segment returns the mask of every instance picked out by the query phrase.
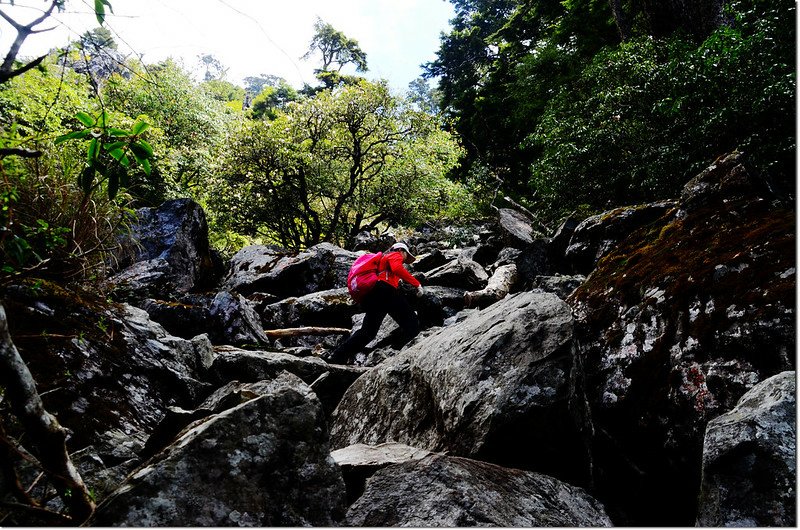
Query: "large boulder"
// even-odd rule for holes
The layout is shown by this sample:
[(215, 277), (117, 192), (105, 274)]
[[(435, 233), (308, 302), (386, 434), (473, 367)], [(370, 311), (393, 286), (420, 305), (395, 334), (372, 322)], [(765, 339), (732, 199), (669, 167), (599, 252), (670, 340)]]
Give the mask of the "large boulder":
[[(673, 214), (642, 228), (619, 243), (568, 300), (574, 310), (595, 431), (593, 452), (597, 486), (609, 496), (602, 499), (612, 515), (618, 509), (627, 514), (623, 524), (693, 525), (700, 479), (703, 438), (708, 421), (734, 407), (741, 396), (759, 381), (795, 366), (795, 300), (796, 278), (794, 210), (757, 196), (755, 185), (748, 194), (735, 187), (737, 195), (714, 195), (689, 204), (679, 203)], [(723, 159), (714, 166), (717, 179), (734, 172), (739, 180), (747, 170), (735, 159)], [(709, 192), (721, 188), (707, 185)]]
[(92, 524), (96, 526), (332, 526), (344, 510), (345, 488), (339, 469), (330, 457), (325, 420), (320, 404), (309, 387), (290, 374), (283, 374), (270, 382), (263, 395), (202, 421), (190, 428), (173, 444), (145, 467), (139, 470), (98, 508)]
[(280, 299), (293, 296), (300, 296), (323, 290), (345, 287), (347, 273), (357, 254), (345, 251), (333, 245), (325, 243), (312, 247), (302, 253), (294, 253), (272, 246), (257, 245), (246, 247), (232, 257), (230, 269), (222, 284), (223, 289), (238, 293), (247, 297), (258, 292), (268, 293), (276, 296)]
[(222, 262), (209, 246), (208, 229), (204, 211), (200, 205), (189, 199), (168, 200), (156, 208), (144, 208), (137, 210), (137, 222), (133, 225), (130, 239), (124, 242), (125, 253), (119, 256), (120, 271), (110, 279), (118, 298), (134, 301), (150, 298), (174, 297), (184, 293), (206, 289), (214, 285), (220, 278), (222, 271)]
[(368, 480), (364, 494), (349, 509), (344, 523), (349, 526), (388, 527), (485, 527), (607, 527), (612, 525), (601, 504), (581, 489), (541, 474), (505, 468), (485, 462), (440, 455), (432, 455), (422, 459), (385, 467)]
[(703, 451), (703, 469), (700, 501), (697, 525), (707, 527), (793, 527), (797, 525), (796, 470), (796, 373), (787, 371), (767, 379), (746, 393), (733, 410), (714, 419), (707, 426)]
[(347, 288), (339, 288), (311, 293), (300, 297), (290, 297), (265, 306), (260, 312), (265, 329), (277, 329), (307, 326), (334, 327), (350, 327), (351, 317), (359, 311), (358, 306), (354, 304)]
[(521, 293), (509, 297), (456, 323), (420, 338), (401, 352), (363, 375), (347, 390), (332, 418), (332, 445), (339, 448), (358, 443), (373, 444), (394, 441), (425, 449), (481, 459), (515, 467), (525, 468), (578, 479), (585, 478), (587, 463), (581, 430), (585, 420), (581, 415), (583, 402), (574, 372), (576, 365), (572, 315), (568, 306), (554, 295), (545, 293)]
[(501, 208), (498, 212), (498, 223), (505, 242), (508, 246), (519, 248), (526, 246), (532, 243), (536, 235), (532, 225), (531, 219), (518, 211), (506, 208)]
[(255, 309), (256, 304), (238, 294), (223, 290), (215, 293), (191, 293), (182, 296), (175, 301), (148, 299), (138, 305), (147, 312), (151, 319), (159, 323), (172, 334), (185, 338), (190, 338), (198, 334), (207, 334), (214, 344), (222, 344), (253, 347), (270, 345), (270, 341), (264, 332), (264, 327), (258, 314)]
[(595, 267), (601, 258), (610, 252), (618, 243), (637, 230), (641, 228), (656, 222), (676, 207), (675, 201), (662, 201), (651, 204), (623, 207), (587, 218), (576, 227), (565, 253), (564, 261), (574, 273), (588, 275)]
[(231, 347), (216, 347), (214, 360), (209, 370), (209, 377), (220, 384), (236, 381), (243, 382), (255, 382), (266, 379), (272, 379), (285, 370), (299, 377), (313, 388), (322, 402), (327, 414), (336, 407), (345, 391), (367, 368), (341, 365), (330, 365), (318, 357), (298, 357), (284, 352), (256, 351), (243, 350)]
[(241, 295), (223, 291), (219, 291), (212, 301), (209, 310), (209, 315), (216, 344), (227, 344), (237, 346), (244, 346), (255, 347), (268, 345), (270, 341), (265, 334), (261, 320), (250, 302)]
[(482, 266), (473, 260), (466, 258), (460, 258), (451, 261), (424, 274), (424, 281), (425, 285), (434, 285), (469, 290), (482, 289), (486, 284), (489, 278), (488, 274)]
[[(49, 282), (32, 282), (7, 288), (1, 293), (9, 316), (10, 333), (35, 380), (46, 410), (57, 416), (59, 423), (69, 431), (67, 446), (87, 485), (100, 499), (111, 489), (138, 463), (145, 444), (170, 407), (192, 407), (214, 388), (203, 380), (214, 356), (209, 338), (203, 335), (187, 340), (169, 335), (161, 326), (150, 320), (144, 311), (125, 304), (110, 303), (90, 293), (66, 290)], [(12, 423), (3, 423), (7, 435), (13, 437), (20, 435)]]

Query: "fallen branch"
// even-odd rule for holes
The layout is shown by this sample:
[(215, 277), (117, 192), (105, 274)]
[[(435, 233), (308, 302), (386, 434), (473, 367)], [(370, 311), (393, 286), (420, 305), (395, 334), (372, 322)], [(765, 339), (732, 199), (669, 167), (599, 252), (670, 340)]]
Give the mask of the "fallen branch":
[(264, 333), (271, 338), (280, 338), (293, 337), (307, 335), (324, 335), (339, 334), (344, 335), (348, 334), (352, 331), (348, 328), (328, 327), (301, 327), (297, 328), (289, 328), (270, 330), (264, 330)]
[(45, 409), (31, 373), (12, 341), (4, 307), (0, 303), (0, 384), (6, 389), (5, 396), (9, 401), (13, 411), (23, 426), (43, 468), (47, 472), (65, 503), (68, 507), (72, 522), (78, 524), (88, 519), (94, 511), (95, 505), (80, 475), (70, 459), (66, 446), (66, 431), (58, 422), (54, 416)]
[(485, 307), (504, 298), (510, 291), (517, 279), (517, 268), (515, 264), (510, 264), (499, 267), (490, 278), (485, 288), (481, 290), (465, 292), (464, 300), (466, 308), (473, 307)]

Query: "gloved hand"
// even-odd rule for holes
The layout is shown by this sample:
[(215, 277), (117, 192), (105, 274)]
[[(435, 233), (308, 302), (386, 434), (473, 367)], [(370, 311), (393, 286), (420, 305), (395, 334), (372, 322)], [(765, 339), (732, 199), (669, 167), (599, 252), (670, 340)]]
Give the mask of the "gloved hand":
[(417, 297), (422, 297), (425, 293), (424, 287), (421, 285), (417, 287), (416, 292)]

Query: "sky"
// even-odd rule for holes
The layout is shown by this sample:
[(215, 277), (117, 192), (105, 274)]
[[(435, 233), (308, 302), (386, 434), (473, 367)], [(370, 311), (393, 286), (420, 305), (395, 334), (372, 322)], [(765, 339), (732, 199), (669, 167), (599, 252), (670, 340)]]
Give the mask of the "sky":
[[(392, 87), (402, 91), (423, 72), (419, 64), (435, 59), (441, 32), (447, 32), (454, 13), (451, 4), (445, 0), (110, 0), (113, 10), (107, 17), (106, 26), (113, 32), (121, 52), (140, 55), (146, 63), (153, 63), (170, 56), (182, 60), (186, 69), (201, 71), (197, 55), (212, 54), (229, 68), (226, 79), (242, 86), (244, 77), (271, 74), (283, 77), (292, 85), (299, 88), (304, 83), (317, 84), (312, 72), (320, 63), (314, 59), (302, 60), (312, 39), (314, 22), (318, 17), (357, 41), (367, 56), (369, 71), (364, 75), (370, 79), (387, 79)], [(67, 0), (67, 9), (38, 27), (56, 27), (53, 31), (31, 35), (20, 50), (20, 57), (33, 57), (65, 44), (98, 25), (93, 13), (93, 0)], [(49, 0), (15, 0), (13, 8), (4, 2), (0, 7), (18, 22), (27, 23), (39, 16)], [(0, 52), (4, 56), (16, 34), (8, 23), (0, 18)]]

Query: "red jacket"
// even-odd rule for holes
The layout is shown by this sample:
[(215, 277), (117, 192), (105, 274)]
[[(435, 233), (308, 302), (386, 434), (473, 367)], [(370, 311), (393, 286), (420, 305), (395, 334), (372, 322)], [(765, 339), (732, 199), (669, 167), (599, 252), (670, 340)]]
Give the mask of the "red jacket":
[(418, 287), (422, 284), (407, 271), (403, 264), (404, 258), (401, 252), (389, 252), (382, 257), (379, 266), (379, 272), (378, 276), (380, 281), (383, 281), (397, 288), (401, 279), (408, 283), (414, 287)]

